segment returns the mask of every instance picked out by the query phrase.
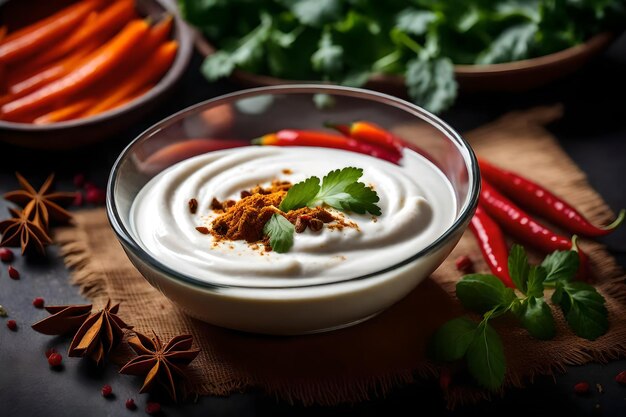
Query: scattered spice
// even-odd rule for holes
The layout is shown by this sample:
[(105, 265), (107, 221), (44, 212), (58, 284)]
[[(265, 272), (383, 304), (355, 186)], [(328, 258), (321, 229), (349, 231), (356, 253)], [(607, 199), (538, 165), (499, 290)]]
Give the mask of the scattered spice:
[(22, 207), (26, 218), (31, 220), (45, 230), (48, 226), (51, 219), (59, 223), (66, 223), (73, 217), (70, 213), (62, 207), (73, 203), (76, 194), (72, 192), (51, 192), (54, 179), (54, 174), (50, 174), (38, 191), (20, 174), (16, 172), (16, 176), (22, 188), (21, 190), (12, 191), (5, 194), (4, 198)]
[(130, 410), (135, 410), (137, 407), (135, 402), (133, 398), (128, 398), (125, 403), (125, 407)]
[(8, 312), (7, 311), (4, 307), (0, 305), (0, 317), (6, 317), (8, 316)]
[(20, 279), (20, 274), (18, 270), (16, 269), (11, 265), (9, 265), (8, 268), (8, 273), (11, 279), (18, 280)]
[(14, 256), (13, 252), (9, 249), (8, 248), (0, 247), (0, 260), (3, 262), (9, 262), (13, 261), (14, 257)]
[(106, 398), (111, 396), (113, 392), (112, 387), (109, 385), (107, 384), (103, 386), (101, 390), (102, 396)]
[(244, 190), (240, 192), (240, 198), (243, 198), (241, 199), (248, 197), (252, 195), (252, 193), (250, 191)]
[(626, 371), (623, 371), (621, 372), (615, 376), (615, 381), (623, 385), (626, 385)]
[(120, 343), (123, 335), (123, 329), (131, 329), (132, 327), (128, 325), (117, 316), (119, 308), (119, 303), (112, 306), (110, 298), (103, 309), (87, 318), (76, 333), (70, 345), (68, 356), (73, 357), (81, 357), (88, 356), (98, 364), (102, 362), (107, 354)]
[(43, 309), (45, 301), (44, 300), (42, 297), (36, 297), (33, 301), (32, 303), (35, 308)]
[(6, 324), (9, 330), (14, 331), (18, 330), (17, 329), (17, 324), (15, 320), (10, 319), (10, 320), (7, 321)]
[(264, 237), (263, 228), (272, 215), (279, 210), (277, 208), (286, 193), (286, 184), (279, 182), (273, 182), (269, 188), (265, 189), (260, 187), (256, 187), (249, 191), (251, 195), (241, 199), (232, 206), (228, 207), (223, 203), (221, 204), (224, 210), (223, 214), (214, 219), (212, 223), (212, 231), (214, 236), (219, 239), (230, 240), (244, 240), (250, 243), (262, 241)]
[(58, 353), (54, 352), (49, 355), (47, 359), (48, 360), (48, 364), (52, 367), (58, 367), (61, 365), (62, 361), (62, 357), (63, 356)]
[(307, 226), (307, 221), (303, 219), (303, 216), (298, 216), (295, 223), (295, 232), (298, 233), (302, 233), (306, 230)]
[(578, 395), (584, 395), (589, 393), (590, 388), (588, 383), (584, 381), (581, 381), (574, 385), (574, 392)]
[(189, 335), (181, 335), (173, 337), (164, 345), (155, 333), (153, 339), (136, 331), (136, 335), (128, 340), (130, 347), (139, 355), (130, 361), (120, 369), (120, 373), (141, 376), (146, 376), (140, 393), (150, 390), (156, 382), (165, 388), (172, 399), (177, 402), (177, 389), (184, 389), (186, 377), (184, 367), (194, 360), (201, 350), (192, 349), (193, 336)]
[(455, 260), (455, 265), (457, 269), (458, 270), (466, 274), (473, 273), (474, 271), (474, 266), (472, 260), (466, 255), (462, 255)]
[(198, 206), (198, 202), (195, 198), (191, 198), (188, 203), (188, 206), (191, 214), (195, 214), (197, 211)]
[(294, 172), (290, 169), (283, 169), (282, 172), (285, 175), (290, 175)]
[(150, 415), (155, 415), (161, 412), (161, 407), (159, 403), (155, 402), (148, 402), (145, 409), (146, 413)]
[(67, 305), (63, 306), (46, 306), (45, 310), (52, 315), (30, 326), (37, 332), (48, 335), (64, 335), (74, 332), (81, 327), (90, 314), (92, 309), (92, 305)]
[(205, 235), (210, 233), (210, 231), (207, 227), (201, 226), (200, 227), (196, 227), (196, 230), (202, 234), (206, 234)]
[(309, 222), (309, 227), (312, 231), (316, 232), (320, 231), (323, 227), (324, 223), (320, 220), (316, 218), (312, 218)]
[(7, 246), (14, 247), (21, 246), (21, 253), (24, 254), (28, 250), (32, 248), (42, 254), (45, 253), (45, 245), (52, 242), (45, 229), (40, 225), (29, 219), (27, 211), (20, 211), (10, 208), (9, 211), (12, 218), (0, 222), (0, 233), (3, 237), (0, 242), (0, 246)]
[(214, 197), (212, 200), (210, 207), (212, 211), (220, 211), (224, 209), (224, 208), (221, 202)]

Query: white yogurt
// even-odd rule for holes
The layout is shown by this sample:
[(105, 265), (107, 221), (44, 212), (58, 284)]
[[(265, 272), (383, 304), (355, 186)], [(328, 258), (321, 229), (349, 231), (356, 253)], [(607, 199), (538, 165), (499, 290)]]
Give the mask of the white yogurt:
[[(200, 280), (226, 285), (273, 286), (308, 285), (337, 281), (376, 272), (408, 258), (432, 243), (451, 226), (457, 213), (457, 207), (451, 184), (433, 164), (414, 152), (406, 151), (400, 166), (370, 156), (344, 151), (324, 148), (276, 147), (247, 147), (209, 153), (180, 162), (161, 173), (144, 186), (135, 199), (131, 211), (131, 227), (139, 243), (153, 256), (171, 269)], [(380, 198), (381, 216), (345, 214), (346, 219), (358, 224), (358, 229), (331, 230), (325, 226), (321, 232), (306, 231), (294, 236), (294, 244), (290, 251), (282, 254), (255, 249), (244, 241), (224, 242), (214, 245), (214, 237), (196, 232), (196, 226), (209, 226), (215, 216), (209, 208), (212, 198), (238, 200), (240, 192), (258, 185), (268, 185), (274, 178), (295, 183), (311, 176), (323, 177), (329, 171), (349, 166), (363, 168), (361, 181), (373, 187)], [(189, 212), (188, 201), (195, 197), (199, 203), (196, 215)]]

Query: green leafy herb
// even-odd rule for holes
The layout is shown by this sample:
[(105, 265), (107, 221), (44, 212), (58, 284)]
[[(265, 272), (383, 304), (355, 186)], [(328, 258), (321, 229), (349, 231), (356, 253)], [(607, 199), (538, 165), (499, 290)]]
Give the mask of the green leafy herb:
[(509, 272), (514, 283), (522, 296), (518, 296), (511, 288), (507, 288), (498, 278), (490, 274), (472, 274), (464, 276), (456, 285), (456, 295), (466, 309), (483, 314), (483, 320), (478, 324), (465, 317), (456, 318), (444, 324), (434, 335), (430, 344), (430, 350), (434, 360), (451, 361), (465, 358), (471, 375), (483, 386), (489, 389), (497, 389), (502, 383), (505, 373), (505, 360), (501, 342), (495, 330), (489, 324), (491, 320), (511, 312), (532, 337), (542, 340), (552, 339), (555, 335), (555, 324), (551, 306), (544, 300), (544, 288), (554, 288), (552, 303), (559, 305), (569, 325), (578, 336), (593, 340), (606, 333), (609, 325), (605, 300), (593, 286), (579, 282), (572, 282), (578, 268), (579, 257), (577, 251), (557, 251), (547, 256), (541, 265), (530, 265), (524, 249), (517, 244), (511, 248), (508, 262)]
[(506, 363), (503, 346), (500, 338), (496, 331), (484, 320), (479, 326), (472, 342), (467, 349), (466, 358), (469, 371), (479, 384), (491, 390), (499, 388), (503, 384), (506, 368)]
[(362, 0), (177, 0), (186, 19), (199, 28), (219, 52), (207, 58), (202, 72), (211, 80), (231, 74), (235, 69), (295, 80), (320, 80), (361, 87), (374, 73), (404, 75), (408, 91), (413, 101), (433, 111), (443, 111), (454, 102), (457, 93), (453, 64), (491, 64), (526, 59), (559, 51), (583, 42), (598, 33), (622, 30), (626, 12), (623, 0), (521, 1), (517, 0), (494, 0), (490, 2), (474, 0), (461, 2), (420, 0), (415, 2)]
[(361, 168), (348, 167), (343, 169), (332, 171), (323, 178), (321, 185), (318, 177), (311, 177), (293, 186), (282, 201), (279, 208), (283, 211), (295, 210), (304, 207), (315, 207), (325, 204), (336, 209), (344, 211), (351, 211), (361, 214), (368, 212), (373, 215), (381, 215), (380, 209), (376, 204), (380, 199), (375, 191), (357, 180), (362, 176), (363, 172)]
[(563, 280), (568, 281), (574, 277), (579, 267), (579, 254), (575, 251), (555, 251), (547, 256), (544, 260), (541, 265), (547, 271), (546, 281), (550, 282), (561, 281)]
[(608, 314), (605, 304), (605, 299), (599, 294), (595, 288), (586, 283), (578, 282), (559, 281), (556, 285), (555, 291), (552, 297), (552, 301), (560, 306), (566, 319), (568, 324), (575, 334), (589, 340), (594, 340), (606, 333), (609, 327)]
[(295, 229), (293, 224), (280, 214), (274, 214), (264, 226), (264, 233), (269, 237), (272, 250), (278, 253), (285, 253), (293, 246), (293, 237)]
[[(373, 215), (381, 215), (380, 209), (375, 203), (379, 201), (379, 197), (374, 190), (362, 183), (358, 182), (363, 173), (363, 169), (351, 167), (329, 172), (323, 179), (321, 186), (319, 177), (313, 176), (293, 185), (286, 194), (279, 206), (279, 210), (286, 212), (305, 207), (317, 207), (325, 204), (336, 209), (348, 212), (352, 211), (361, 214), (368, 212)], [(286, 252), (292, 247), (295, 228), (286, 218), (279, 214), (274, 214), (264, 227), (264, 234), (269, 236), (272, 249), (280, 254)]]

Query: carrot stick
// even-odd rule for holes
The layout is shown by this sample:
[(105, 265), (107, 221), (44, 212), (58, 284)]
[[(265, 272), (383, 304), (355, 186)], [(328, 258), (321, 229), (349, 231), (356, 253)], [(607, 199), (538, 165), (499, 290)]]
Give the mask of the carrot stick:
[(107, 110), (112, 110), (123, 106), (129, 103), (142, 96), (152, 89), (157, 84), (148, 84), (139, 90), (128, 97), (127, 97), (111, 107), (111, 108)]
[(46, 23), (31, 31), (27, 31), (22, 35), (9, 39), (7, 38), (0, 46), (0, 64), (5, 64), (14, 62), (33, 55), (54, 42), (74, 28), (99, 4), (100, 0), (85, 1), (69, 7), (45, 19)]
[(94, 99), (83, 99), (38, 117), (34, 119), (33, 124), (47, 124), (70, 120), (83, 113), (87, 109), (93, 105), (95, 101)]
[(145, 85), (156, 83), (167, 72), (175, 58), (178, 46), (177, 41), (170, 41), (161, 45), (143, 65), (138, 67), (118, 86), (105, 98), (96, 104), (85, 113), (86, 116), (97, 114), (112, 108), (122, 101), (131, 96)]
[(86, 19), (84, 23), (72, 34), (65, 40), (26, 64), (24, 69), (35, 68), (60, 58), (66, 55), (80, 46), (93, 41), (107, 39), (121, 28), (136, 16), (133, 0), (118, 0), (91, 19)]
[(83, 59), (96, 49), (98, 45), (93, 43), (82, 48), (71, 55), (41, 71), (33, 74), (24, 80), (9, 85), (9, 92), (13, 95), (15, 100), (42, 87), (51, 82), (59, 79), (67, 74), (83, 61)]
[(132, 55), (134, 48), (149, 31), (148, 24), (143, 20), (134, 20), (129, 23), (118, 35), (90, 55), (72, 71), (60, 79), (55, 81), (28, 95), (1, 106), (1, 117), (7, 119), (19, 117), (37, 110), (63, 98), (68, 98), (73, 94), (91, 86), (112, 71), (118, 64), (127, 59)]

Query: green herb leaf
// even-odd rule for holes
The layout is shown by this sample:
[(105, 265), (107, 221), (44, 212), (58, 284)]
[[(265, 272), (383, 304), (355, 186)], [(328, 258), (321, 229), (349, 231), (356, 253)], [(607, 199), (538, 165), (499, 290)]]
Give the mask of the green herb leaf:
[(396, 27), (408, 34), (415, 35), (424, 35), (427, 31), (430, 24), (437, 20), (437, 16), (434, 12), (425, 10), (419, 10), (412, 8), (407, 8), (399, 13), (396, 20)]
[(301, 23), (312, 26), (318, 26), (338, 20), (341, 15), (341, 2), (334, 0), (281, 0), (281, 3), (285, 4)]
[(274, 214), (264, 226), (264, 233), (269, 237), (272, 250), (278, 253), (286, 253), (293, 245), (293, 238), (295, 229), (293, 224), (280, 214)]
[(524, 58), (528, 56), (528, 51), (532, 46), (539, 27), (533, 22), (527, 22), (511, 27), (502, 32), (489, 46), (486, 50), (477, 57), (476, 64), (482, 65), (516, 61)]
[(531, 336), (541, 340), (548, 340), (553, 338), (555, 334), (555, 328), (554, 321), (551, 309), (547, 303), (541, 298), (537, 298), (531, 296), (521, 302), (518, 308), (513, 310), (520, 321), (523, 327), (527, 329)]
[(605, 305), (605, 299), (595, 288), (588, 284), (580, 282), (571, 282), (557, 281), (556, 288), (552, 298), (553, 302), (560, 306), (567, 321), (569, 326), (577, 336), (590, 340), (594, 340), (603, 335), (608, 331), (609, 324), (608, 319), (608, 312)]
[(320, 179), (314, 176), (293, 185), (283, 199), (279, 207), (281, 211), (286, 212), (305, 207), (309, 204), (310, 201), (314, 199), (320, 190)]
[(405, 80), (409, 95), (413, 101), (430, 111), (437, 113), (442, 111), (450, 106), (456, 98), (457, 92), (457, 84), (454, 77), (454, 66), (452, 62), (449, 58), (432, 58), (422, 53), (407, 63), (406, 75)]
[(527, 285), (527, 289), (526, 293), (529, 297), (533, 297), (542, 298), (544, 291), (543, 282), (545, 281), (547, 274), (546, 270), (540, 266), (531, 266), (528, 275)]
[(491, 390), (496, 390), (501, 386), (504, 380), (506, 365), (503, 346), (500, 338), (496, 331), (486, 322), (482, 322), (476, 331), (475, 336), (468, 348), (466, 354), (466, 358), (469, 372), (476, 380), (481, 385)]
[(547, 271), (546, 282), (565, 281), (572, 281), (579, 267), (579, 256), (577, 252), (569, 250), (571, 251), (556, 251), (548, 255), (544, 260), (541, 265)]
[(465, 317), (460, 317), (451, 320), (444, 324), (436, 331), (431, 340), (429, 348), (433, 359), (441, 361), (453, 361), (461, 359), (465, 354), (475, 335), (478, 324)]
[(311, 57), (311, 62), (314, 70), (326, 74), (332, 75), (340, 73), (343, 68), (343, 57), (344, 51), (342, 46), (334, 44), (330, 32), (325, 31), (322, 36), (319, 43), (319, 48)]
[[(313, 207), (326, 204), (336, 209), (344, 211), (353, 211), (360, 214), (368, 212), (373, 215), (381, 215), (380, 209), (375, 203), (380, 200), (376, 192), (364, 184), (356, 181), (362, 176), (363, 170), (359, 168), (349, 167), (340, 170), (334, 170), (327, 174), (323, 179), (321, 187), (318, 193), (305, 204), (306, 206)], [(292, 192), (293, 188), (288, 192), (287, 197)]]
[(487, 274), (471, 274), (463, 277), (456, 285), (456, 295), (464, 307), (470, 310), (482, 313), (504, 304), (511, 304), (507, 298), (504, 285), (497, 277)]
[(524, 293), (527, 291), (527, 283), (530, 267), (526, 253), (521, 245), (515, 244), (511, 247), (508, 259), (508, 267), (511, 278), (517, 289)]

